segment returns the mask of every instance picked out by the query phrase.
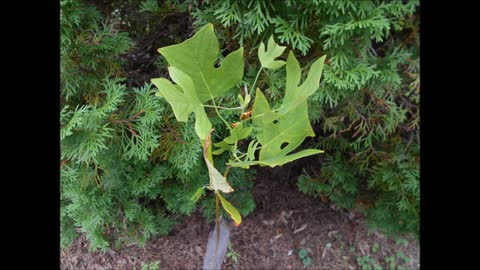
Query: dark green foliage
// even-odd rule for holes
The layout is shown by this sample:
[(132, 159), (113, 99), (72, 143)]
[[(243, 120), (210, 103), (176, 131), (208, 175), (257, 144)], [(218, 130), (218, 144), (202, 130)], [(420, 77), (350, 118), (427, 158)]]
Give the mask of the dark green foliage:
[(321, 176), (316, 177), (312, 177), (305, 172), (298, 179), (298, 184), (299, 190), (313, 196), (317, 196), (321, 194), (325, 195), (337, 204), (338, 207), (343, 208), (351, 208), (355, 206), (355, 201), (359, 187), (358, 174), (353, 173), (359, 170), (343, 159), (341, 155), (338, 152), (334, 157), (328, 156), (322, 166)]
[(149, 85), (136, 89), (128, 89), (116, 75), (120, 75), (120, 54), (125, 53), (132, 43), (125, 33), (117, 32), (112, 24), (103, 23), (99, 13), (89, 5), (76, 1), (61, 1), (61, 27), (62, 31), (61, 54), (61, 128), (60, 132), (61, 146), (61, 246), (67, 246), (76, 236), (75, 227), (80, 228), (89, 241), (91, 249), (106, 249), (115, 234), (117, 241), (142, 243), (151, 236), (168, 232), (172, 224), (158, 205), (157, 199), (161, 190), (161, 183), (169, 176), (167, 172), (169, 168), (165, 163), (154, 163), (149, 160), (150, 155), (159, 145), (161, 118), (163, 107)]
[[(323, 134), (316, 137), (315, 147), (327, 151), (321, 167), (313, 165), (299, 178), (299, 189), (313, 195), (325, 195), (340, 207), (347, 208), (357, 207), (364, 210), (372, 225), (388, 231), (404, 231), (418, 233), (419, 217), (419, 109), (419, 24), (418, 1), (334, 1), (326, 0), (304, 1), (268, 1), (249, 0), (244, 1), (185, 1), (193, 6), (192, 12), (195, 27), (210, 22), (224, 29), (217, 27), (220, 38), (226, 40), (235, 39), (239, 45), (246, 46), (246, 51), (255, 52), (261, 41), (265, 42), (273, 33), (278, 41), (294, 48), (305, 57), (300, 60), (308, 64), (319, 55), (328, 54), (320, 89), (309, 98), (309, 118)], [(263, 72), (257, 83), (278, 106), (285, 90), (285, 82), (280, 70)], [(256, 71), (246, 69), (247, 85), (252, 85)], [(253, 63), (256, 59), (247, 59)]]
[[(61, 93), (64, 98), (68, 100), (74, 97), (78, 98), (82, 96), (90, 103), (97, 103), (96, 96), (103, 89), (100, 85), (105, 77), (112, 75), (120, 75), (120, 68), (119, 55), (126, 52), (131, 46), (132, 42), (126, 33), (117, 32), (113, 24), (109, 24), (103, 20), (99, 12), (91, 6), (78, 1), (67, 1), (60, 1), (61, 5), (60, 23), (61, 29), (61, 41), (60, 46), (61, 56), (60, 66), (61, 74)], [(76, 100), (72, 102), (83, 102), (80, 100)]]
[(399, 143), (389, 152), (381, 153), (381, 160), (372, 167), (371, 172), (371, 177), (368, 184), (372, 188), (379, 191), (375, 203), (374, 207), (367, 211), (367, 216), (370, 217), (371, 225), (376, 227), (381, 226), (390, 231), (398, 230), (408, 232), (419, 232), (420, 216), (420, 208), (419, 201), (420, 197), (419, 152), (419, 145), (406, 145)]

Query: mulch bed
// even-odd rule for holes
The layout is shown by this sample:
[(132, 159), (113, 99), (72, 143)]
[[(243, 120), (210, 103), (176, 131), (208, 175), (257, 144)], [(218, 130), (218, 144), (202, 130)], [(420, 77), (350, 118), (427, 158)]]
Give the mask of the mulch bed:
[[(296, 186), (296, 179), (289, 176), (290, 167), (276, 169), (258, 169), (253, 192), (257, 207), (251, 215), (245, 217), (240, 227), (236, 228), (231, 220), (227, 220), (231, 235), (231, 246), (237, 258), (236, 262), (231, 256), (225, 259), (222, 269), (362, 269), (357, 262), (357, 257), (368, 256), (377, 262), (384, 269), (389, 269), (390, 262), (385, 262), (386, 258), (401, 252), (408, 258), (409, 262), (397, 259), (396, 267), (403, 269), (419, 269), (419, 251), (418, 242), (406, 236), (402, 242), (391, 239), (378, 232), (368, 232), (363, 217), (357, 213), (336, 210), (334, 205), (322, 203), (320, 199), (311, 197), (299, 192)], [(182, 217), (169, 235), (150, 240), (143, 248), (132, 246), (125, 247), (118, 251), (110, 250), (103, 254), (98, 252), (92, 253), (88, 251), (88, 244), (82, 235), (74, 244), (61, 252), (61, 269), (141, 269), (142, 264), (160, 261), (160, 269), (201, 269), (209, 233), (214, 227), (214, 223), (207, 223), (199, 211), (189, 216)], [(298, 255), (300, 249), (306, 250), (311, 260), (311, 264), (305, 267)]]

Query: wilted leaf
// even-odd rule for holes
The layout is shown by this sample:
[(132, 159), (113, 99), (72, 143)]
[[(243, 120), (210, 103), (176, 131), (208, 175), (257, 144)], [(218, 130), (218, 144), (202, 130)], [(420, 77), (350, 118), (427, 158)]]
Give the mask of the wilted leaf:
[(222, 175), (218, 171), (213, 165), (208, 158), (207, 154), (207, 150), (211, 142), (211, 132), (213, 129), (208, 133), (208, 135), (205, 141), (204, 150), (204, 159), (207, 165), (210, 181), (210, 185), (214, 191), (220, 190), (225, 193), (229, 193), (233, 191), (233, 188), (227, 183), (226, 178)]
[(235, 222), (237, 225), (241, 224), (242, 220), (241, 216), (237, 209), (229, 202), (218, 192), (216, 193), (220, 200), (223, 207), (230, 216)]

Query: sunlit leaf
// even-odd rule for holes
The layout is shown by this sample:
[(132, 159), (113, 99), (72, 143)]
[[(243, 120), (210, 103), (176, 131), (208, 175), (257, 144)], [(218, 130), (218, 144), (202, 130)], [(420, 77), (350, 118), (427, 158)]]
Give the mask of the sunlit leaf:
[(262, 41), (258, 49), (258, 56), (262, 66), (263, 67), (270, 69), (277, 69), (285, 65), (285, 61), (281, 60), (275, 60), (275, 58), (280, 57), (283, 52), (286, 48), (285, 46), (280, 46), (276, 44), (273, 38), (273, 36), (271, 36), (268, 42), (267, 49), (266, 51), (265, 49), (265, 45)]
[(242, 81), (244, 71), (243, 48), (238, 49), (225, 57), (218, 68), (214, 66), (220, 53), (219, 44), (214, 32), (212, 24), (207, 24), (192, 37), (179, 44), (169, 46), (158, 49), (159, 53), (165, 57), (169, 65), (178, 68), (191, 77), (194, 84), (199, 101), (204, 103), (213, 97), (217, 97), (224, 93)]
[(198, 97), (196, 91), (193, 81), (188, 75), (179, 69), (172, 66), (168, 70), (173, 81), (177, 83), (176, 85), (172, 84), (169, 80), (162, 78), (152, 79), (152, 83), (159, 89), (159, 94), (169, 102), (178, 121), (184, 122), (188, 122), (188, 117), (192, 112), (195, 113), (195, 130), (200, 139), (205, 139), (212, 126)]

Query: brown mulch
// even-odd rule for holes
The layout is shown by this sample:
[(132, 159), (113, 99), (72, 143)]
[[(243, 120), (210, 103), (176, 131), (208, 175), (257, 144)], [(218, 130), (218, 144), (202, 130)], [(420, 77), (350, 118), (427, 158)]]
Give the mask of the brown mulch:
[[(231, 231), (231, 246), (236, 256), (227, 256), (223, 265), (223, 269), (362, 269), (357, 262), (358, 257), (369, 256), (384, 269), (390, 269), (390, 263), (384, 260), (400, 251), (409, 258), (409, 263), (397, 258), (396, 267), (403, 269), (419, 269), (419, 247), (415, 240), (405, 236), (403, 242), (390, 239), (378, 232), (368, 232), (364, 220), (359, 214), (337, 210), (332, 205), (324, 204), (319, 199), (308, 196), (298, 191), (295, 178), (290, 177), (290, 167), (276, 169), (260, 169), (257, 174), (253, 191), (257, 207), (251, 215), (245, 217), (240, 227), (236, 228), (231, 220), (227, 222)], [(119, 251), (108, 250), (105, 254), (88, 252), (88, 244), (83, 236), (76, 240), (72, 246), (61, 252), (61, 269), (141, 269), (142, 264), (160, 261), (160, 269), (201, 269), (208, 236), (214, 225), (206, 222), (199, 211), (189, 216), (182, 217), (169, 235), (150, 240), (143, 249), (136, 246), (125, 247)], [(311, 264), (305, 268), (298, 254), (300, 249), (306, 250), (311, 260)]]

